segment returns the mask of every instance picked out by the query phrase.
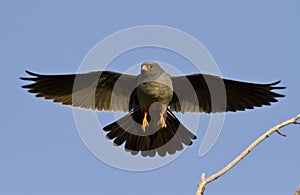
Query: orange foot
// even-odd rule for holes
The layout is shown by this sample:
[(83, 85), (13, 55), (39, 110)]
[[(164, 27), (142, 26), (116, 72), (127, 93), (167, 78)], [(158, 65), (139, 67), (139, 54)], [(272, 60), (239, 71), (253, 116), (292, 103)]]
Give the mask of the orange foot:
[(144, 116), (142, 123), (142, 129), (145, 133), (146, 128), (149, 124), (147, 120), (147, 114), (145, 111)]
[(162, 114), (161, 113), (160, 118), (158, 122), (158, 125), (161, 124), (162, 128), (166, 128), (167, 126)]

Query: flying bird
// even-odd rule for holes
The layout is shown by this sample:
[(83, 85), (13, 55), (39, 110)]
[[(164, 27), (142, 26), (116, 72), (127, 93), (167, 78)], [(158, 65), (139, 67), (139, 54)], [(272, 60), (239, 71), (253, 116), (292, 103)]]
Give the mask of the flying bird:
[[(129, 113), (112, 123), (102, 129), (107, 132), (106, 137), (112, 140), (116, 146), (124, 145), (125, 150), (136, 156), (140, 151), (142, 156), (148, 156), (152, 157), (156, 155), (163, 156), (167, 154), (172, 154), (183, 149), (183, 145), (190, 146), (197, 137), (185, 127), (176, 117), (172, 111), (184, 113), (189, 112), (207, 113), (243, 111), (247, 109), (251, 109), (265, 105), (269, 105), (273, 102), (278, 102), (277, 98), (285, 96), (272, 91), (286, 88), (277, 86), (281, 82), (279, 81), (267, 84), (258, 84), (231, 80), (208, 74), (195, 74), (183, 76), (171, 76), (165, 71), (156, 62), (145, 62), (141, 64), (141, 71), (139, 75), (131, 75), (108, 71), (97, 71), (81, 74), (55, 75), (46, 75), (38, 74), (26, 71), (31, 77), (21, 77), (21, 79), (34, 82), (21, 87), (27, 88), (30, 93), (36, 94), (36, 97), (43, 97), (69, 106), (102, 111), (108, 111), (115, 112), (120, 111)], [(222, 98), (222, 88), (224, 93)]]

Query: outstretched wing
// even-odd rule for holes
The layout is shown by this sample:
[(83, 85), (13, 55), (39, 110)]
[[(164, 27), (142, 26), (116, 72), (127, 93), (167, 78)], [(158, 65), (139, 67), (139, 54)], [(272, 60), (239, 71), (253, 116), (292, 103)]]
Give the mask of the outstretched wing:
[(173, 77), (172, 78), (174, 93), (173, 98), (170, 104), (170, 108), (172, 111), (183, 112), (203, 112), (208, 113), (243, 110), (248, 109), (252, 109), (255, 107), (260, 107), (264, 105), (270, 105), (271, 102), (277, 102), (277, 97), (283, 97), (285, 96), (271, 91), (277, 89), (283, 89), (286, 87), (281, 87), (275, 86), (281, 82), (279, 81), (268, 84), (259, 84), (243, 82), (225, 79), (216, 76), (204, 74), (193, 74), (193, 75)]
[(24, 88), (28, 88), (30, 93), (35, 93), (37, 97), (43, 97), (46, 99), (51, 99), (55, 102), (60, 102), (65, 105), (69, 105), (75, 107), (97, 110), (112, 111), (127, 111), (135, 108), (138, 104), (135, 91), (136, 79), (138, 77), (131, 75), (127, 75), (109, 71), (98, 71), (82, 74), (54, 75), (42, 75), (26, 71), (31, 77), (20, 78), (23, 80), (33, 81), (33, 83), (22, 86)]

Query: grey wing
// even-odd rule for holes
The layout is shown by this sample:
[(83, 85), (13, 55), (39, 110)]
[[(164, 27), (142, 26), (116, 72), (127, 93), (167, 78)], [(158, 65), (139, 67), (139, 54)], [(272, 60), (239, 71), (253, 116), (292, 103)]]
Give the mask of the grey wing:
[(248, 109), (252, 109), (255, 107), (260, 107), (264, 105), (270, 105), (271, 102), (277, 102), (279, 97), (283, 97), (285, 96), (271, 91), (278, 89), (283, 89), (286, 87), (278, 87), (279, 81), (267, 84), (262, 84), (250, 83), (225, 79), (216, 76), (204, 74), (195, 74), (193, 75), (172, 77), (174, 92), (173, 98), (170, 104), (170, 108), (172, 111), (183, 112), (203, 112), (208, 113), (232, 111), (236, 111)]
[(31, 77), (20, 78), (23, 80), (33, 81), (33, 83), (22, 86), (23, 88), (27, 88), (30, 93), (35, 93), (37, 97), (42, 97), (53, 100), (55, 102), (60, 102), (65, 105), (95, 110), (114, 111), (127, 111), (135, 108), (138, 104), (138, 102), (135, 91), (136, 80), (136, 76), (117, 73), (109, 71), (98, 71), (82, 74), (54, 75), (42, 75), (26, 71)]

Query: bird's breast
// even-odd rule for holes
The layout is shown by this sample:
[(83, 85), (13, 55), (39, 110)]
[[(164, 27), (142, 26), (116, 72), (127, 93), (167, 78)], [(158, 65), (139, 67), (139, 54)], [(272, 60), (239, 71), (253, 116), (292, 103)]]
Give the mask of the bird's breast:
[(168, 106), (171, 101), (173, 97), (173, 88), (171, 85), (167, 85), (159, 82), (153, 81), (149, 82), (147, 82), (140, 84), (137, 88), (137, 95), (139, 100), (140, 106), (141, 106), (143, 110), (148, 109), (154, 102), (158, 102), (166, 106)]

